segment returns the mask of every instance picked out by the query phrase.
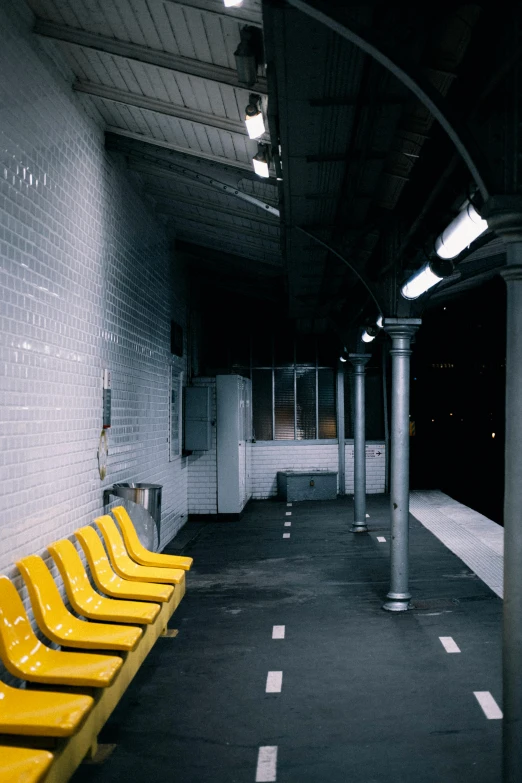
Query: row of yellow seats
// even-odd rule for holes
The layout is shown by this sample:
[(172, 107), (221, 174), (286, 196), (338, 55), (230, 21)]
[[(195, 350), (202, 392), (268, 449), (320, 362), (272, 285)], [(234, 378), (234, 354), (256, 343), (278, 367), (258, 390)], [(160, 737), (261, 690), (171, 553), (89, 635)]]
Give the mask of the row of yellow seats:
[[(88, 620), (81, 620), (67, 609), (52, 575), (42, 558), (34, 555), (23, 558), (17, 564), (27, 587), (37, 625), (46, 637), (62, 647), (92, 650), (132, 651), (144, 632), (139, 626), (153, 623), (160, 612), (160, 604), (169, 601), (175, 586), (184, 580), (184, 572), (190, 569), (193, 559), (150, 552), (142, 546), (131, 520), (123, 506), (112, 511), (120, 526), (123, 537), (111, 517), (106, 515), (94, 520), (102, 533), (109, 557), (96, 530), (89, 526), (77, 530), (75, 534), (85, 554), (93, 580), (100, 593), (93, 589), (78, 552), (70, 540), (61, 540), (47, 547), (62, 576), (68, 598), (74, 610)], [(40, 642), (34, 633), (17, 590), (7, 577), (0, 575), (0, 657), (7, 670), (17, 677), (32, 683), (50, 685), (105, 688), (112, 684), (124, 660), (118, 656), (51, 649)], [(82, 724), (94, 703), (92, 696), (13, 688), (0, 682), (0, 734), (54, 737), (70, 737)], [(11, 745), (0, 745), (0, 783), (35, 783), (44, 777), (53, 759), (52, 752)]]

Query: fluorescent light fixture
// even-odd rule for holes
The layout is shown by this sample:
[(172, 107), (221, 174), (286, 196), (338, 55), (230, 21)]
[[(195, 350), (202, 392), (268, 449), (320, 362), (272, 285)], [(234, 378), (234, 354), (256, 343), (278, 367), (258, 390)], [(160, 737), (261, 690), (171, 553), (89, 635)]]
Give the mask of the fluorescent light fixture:
[(451, 259), (456, 257), (477, 238), (487, 230), (488, 226), (487, 221), (480, 217), (478, 213), (471, 203), (468, 203), (440, 235), (436, 240), (435, 245), (435, 251), (440, 258), (447, 259)]
[(267, 149), (266, 145), (258, 144), (258, 152), (253, 158), (253, 162), (254, 170), (257, 175), (261, 177), (267, 178), (269, 177), (268, 158)]
[(438, 283), (445, 277), (449, 276), (453, 271), (453, 264), (448, 260), (433, 259), (429, 261), (412, 275), (401, 287), (401, 294), (406, 299), (412, 300), (416, 299)]
[(247, 106), (245, 110), (245, 122), (249, 136), (252, 139), (260, 138), (265, 132), (265, 127), (262, 112), (260, 106), (260, 97), (256, 95), (251, 95)]
[(224, 0), (224, 6), (227, 7), (231, 7), (238, 6), (242, 5), (243, 0)]

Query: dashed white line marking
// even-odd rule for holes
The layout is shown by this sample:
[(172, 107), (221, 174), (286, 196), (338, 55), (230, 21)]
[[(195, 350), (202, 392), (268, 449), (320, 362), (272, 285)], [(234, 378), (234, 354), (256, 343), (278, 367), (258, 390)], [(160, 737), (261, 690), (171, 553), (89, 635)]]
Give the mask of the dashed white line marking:
[(386, 542), (386, 538), (382, 536), (377, 536), (377, 541), (381, 543), (382, 543)]
[(286, 504), (288, 508), (289, 507), (292, 507), (293, 504), (290, 502)]
[(289, 511), (285, 512), (286, 514), (286, 516), (291, 516), (292, 514), (292, 512), (287, 512)]
[(292, 523), (290, 522), (292, 521), (285, 521), (284, 524), (285, 527), (290, 527)]
[(266, 687), (266, 693), (280, 693), (282, 689), (282, 683), (283, 671), (269, 671), (267, 676)]
[(284, 533), (283, 536), (284, 539), (290, 538), (290, 533)]
[(474, 695), (479, 703), (487, 719), (503, 719), (503, 714), (490, 692), (486, 691), (484, 692), (474, 692)]
[(452, 637), (439, 637), (440, 641), (447, 653), (460, 653), (461, 651), (457, 644), (455, 642)]
[(258, 756), (255, 783), (273, 783), (276, 781), (277, 767), (277, 760), (278, 746), (261, 746), (259, 749)]
[(274, 625), (273, 628), (272, 635), (272, 639), (284, 639), (285, 637), (285, 625)]

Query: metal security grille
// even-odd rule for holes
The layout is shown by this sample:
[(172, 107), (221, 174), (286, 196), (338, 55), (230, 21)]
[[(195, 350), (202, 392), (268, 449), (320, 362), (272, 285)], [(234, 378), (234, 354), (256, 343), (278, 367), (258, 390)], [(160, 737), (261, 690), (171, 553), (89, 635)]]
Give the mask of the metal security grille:
[[(319, 366), (316, 346), (308, 344), (306, 357), (315, 361), (299, 362), (305, 355), (303, 347), (291, 338), (283, 340), (274, 340), (273, 350), (268, 351), (265, 346), (255, 346), (252, 357), (252, 383), (254, 432), (256, 440), (300, 440), (335, 439), (337, 435), (335, 382), (335, 371), (330, 367)], [(270, 357), (269, 366), (256, 366), (260, 356), (266, 361)]]

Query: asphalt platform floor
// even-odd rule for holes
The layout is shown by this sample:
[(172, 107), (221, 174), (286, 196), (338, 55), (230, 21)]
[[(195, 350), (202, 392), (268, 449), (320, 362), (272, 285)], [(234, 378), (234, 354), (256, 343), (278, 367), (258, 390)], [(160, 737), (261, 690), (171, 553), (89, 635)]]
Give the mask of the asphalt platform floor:
[[(99, 742), (117, 745), (103, 765), (82, 764), (72, 783), (164, 783), (253, 783), (257, 780), (284, 783), (496, 783), (501, 777), (501, 719), (488, 718), (473, 693), (488, 692), (501, 705), (501, 601), (471, 570), (411, 516), (410, 537), (412, 610), (394, 615), (381, 610), (389, 584), (389, 505), (386, 496), (368, 497), (369, 534), (350, 534), (353, 511), (352, 499), (288, 504), (280, 501), (251, 501), (241, 520), (232, 522), (189, 522), (164, 551), (191, 555), (196, 563), (188, 575), (187, 594), (169, 623), (179, 634), (159, 639), (100, 735)], [(439, 637), (451, 637), (461, 652), (448, 654)], [(272, 639), (275, 626), (284, 626), (284, 639)], [(266, 692), (268, 672), (275, 686), (276, 692)]]

